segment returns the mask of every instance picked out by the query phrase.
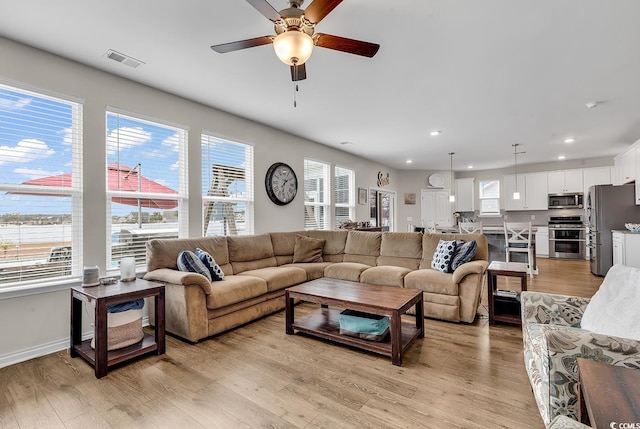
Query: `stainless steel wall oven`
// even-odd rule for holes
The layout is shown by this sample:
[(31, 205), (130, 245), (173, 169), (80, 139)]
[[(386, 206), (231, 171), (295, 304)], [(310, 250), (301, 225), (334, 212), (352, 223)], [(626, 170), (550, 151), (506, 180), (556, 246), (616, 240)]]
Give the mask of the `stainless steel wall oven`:
[(582, 220), (582, 216), (549, 216), (549, 257), (561, 259), (585, 259), (586, 228)]

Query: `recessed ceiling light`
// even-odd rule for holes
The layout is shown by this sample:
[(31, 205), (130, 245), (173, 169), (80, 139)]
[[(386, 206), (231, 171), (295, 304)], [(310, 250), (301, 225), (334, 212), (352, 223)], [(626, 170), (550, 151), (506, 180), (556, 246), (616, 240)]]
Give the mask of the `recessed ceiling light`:
[(443, 132), (439, 130), (434, 130), (436, 131), (431, 131), (430, 134), (432, 136), (437, 136), (441, 134)]
[(590, 109), (591, 109), (596, 107), (601, 103), (597, 101), (593, 101), (585, 104), (586, 107)]
[(411, 164), (413, 161), (411, 159), (407, 159), (406, 162), (407, 164)]
[(566, 143), (571, 143), (575, 142), (575, 139), (571, 137), (567, 138), (563, 141)]
[(565, 155), (561, 155), (559, 156), (558, 157), (559, 160), (564, 160), (566, 158)]
[(468, 165), (467, 167), (468, 169), (472, 169), (473, 167), (473, 165)]

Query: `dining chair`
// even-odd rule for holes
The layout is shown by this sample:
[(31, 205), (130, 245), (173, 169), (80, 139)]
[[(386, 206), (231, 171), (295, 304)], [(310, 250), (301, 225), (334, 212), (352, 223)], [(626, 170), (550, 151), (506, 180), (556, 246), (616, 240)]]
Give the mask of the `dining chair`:
[(483, 223), (481, 222), (460, 222), (459, 225), (459, 232), (462, 233), (478, 233), (482, 234), (483, 232)]
[(423, 232), (430, 233), (436, 233), (437, 231), (436, 225), (435, 221), (424, 221), (424, 225), (425, 231)]
[(527, 253), (527, 258), (528, 270), (531, 278), (533, 278), (534, 272), (537, 270), (534, 253), (535, 249), (532, 240), (532, 233), (531, 222), (504, 222), (505, 248), (506, 258), (506, 262), (510, 262), (510, 256), (511, 252), (522, 253)]

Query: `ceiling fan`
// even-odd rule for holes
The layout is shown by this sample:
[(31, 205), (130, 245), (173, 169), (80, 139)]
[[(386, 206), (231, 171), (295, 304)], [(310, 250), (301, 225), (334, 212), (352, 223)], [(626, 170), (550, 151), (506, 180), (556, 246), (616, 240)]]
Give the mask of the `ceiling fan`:
[(315, 0), (305, 9), (300, 8), (304, 0), (289, 0), (290, 7), (277, 12), (266, 0), (245, 0), (268, 19), (273, 22), (276, 35), (263, 36), (245, 40), (210, 46), (213, 50), (219, 53), (224, 53), (273, 43), (276, 54), (282, 62), (290, 66), (292, 81), (299, 81), (307, 78), (305, 64), (311, 54), (314, 46), (326, 48), (371, 58), (376, 54), (379, 48), (378, 44), (367, 42), (321, 33), (314, 33), (315, 26), (338, 5), (343, 1), (341, 0)]

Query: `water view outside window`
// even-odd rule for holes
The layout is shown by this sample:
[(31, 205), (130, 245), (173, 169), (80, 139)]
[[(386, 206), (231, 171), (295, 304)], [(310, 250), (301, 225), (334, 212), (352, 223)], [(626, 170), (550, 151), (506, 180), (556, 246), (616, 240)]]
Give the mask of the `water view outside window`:
[(181, 211), (186, 211), (187, 177), (185, 148), (188, 132), (182, 128), (109, 110), (106, 115), (106, 190), (108, 213), (107, 222), (111, 251), (108, 256), (107, 267), (117, 267), (121, 258), (127, 256), (135, 256), (137, 267), (145, 267), (146, 241), (153, 238), (173, 238), (187, 234), (180, 234), (180, 230), (186, 231), (186, 216)]
[(82, 208), (81, 133), (82, 105), (77, 102), (0, 84), (0, 287), (5, 287), (79, 276), (82, 264)]
[(253, 207), (254, 203), (253, 182), (253, 146), (220, 139), (210, 135), (202, 134), (202, 188), (203, 210), (203, 236), (222, 235), (245, 235), (253, 233)]

